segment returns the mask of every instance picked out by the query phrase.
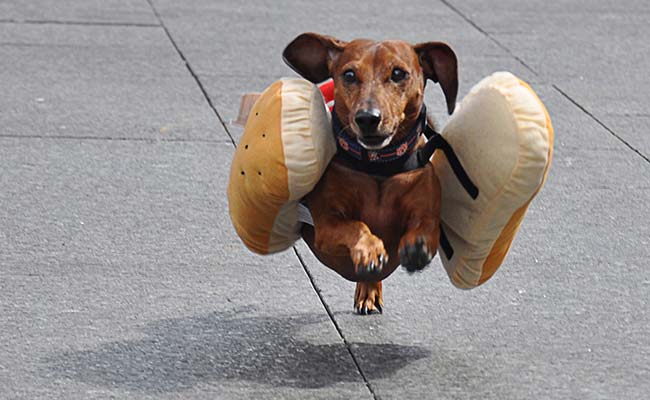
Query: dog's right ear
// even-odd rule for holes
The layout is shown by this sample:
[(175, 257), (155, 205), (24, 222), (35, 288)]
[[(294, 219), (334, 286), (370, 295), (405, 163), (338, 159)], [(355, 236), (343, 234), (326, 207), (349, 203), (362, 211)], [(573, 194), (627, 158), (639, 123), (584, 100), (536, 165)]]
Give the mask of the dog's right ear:
[(333, 62), (343, 50), (347, 43), (339, 40), (330, 36), (315, 34), (317, 33), (303, 33), (294, 39), (285, 49), (283, 53), (283, 58), (286, 64), (306, 79), (314, 83), (319, 83), (331, 78), (330, 69)]

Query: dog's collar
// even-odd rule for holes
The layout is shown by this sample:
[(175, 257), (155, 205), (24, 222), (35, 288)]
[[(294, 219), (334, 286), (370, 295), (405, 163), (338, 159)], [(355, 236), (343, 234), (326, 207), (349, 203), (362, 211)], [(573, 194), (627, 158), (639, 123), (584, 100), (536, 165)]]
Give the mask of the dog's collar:
[(424, 104), (413, 129), (400, 141), (378, 150), (368, 150), (362, 147), (355, 138), (349, 135), (343, 127), (336, 114), (335, 107), (332, 111), (332, 127), (335, 135), (337, 148), (337, 157), (352, 168), (372, 175), (387, 176), (391, 176), (404, 171), (405, 164), (409, 159), (426, 125), (426, 109)]

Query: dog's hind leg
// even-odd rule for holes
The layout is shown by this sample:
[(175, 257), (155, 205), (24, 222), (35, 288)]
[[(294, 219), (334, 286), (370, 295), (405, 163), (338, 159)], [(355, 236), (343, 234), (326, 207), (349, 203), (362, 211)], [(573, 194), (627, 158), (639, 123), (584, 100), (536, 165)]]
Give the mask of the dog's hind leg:
[(382, 313), (383, 309), (382, 282), (378, 281), (379, 282), (357, 282), (354, 299), (354, 307), (358, 314), (363, 315), (371, 314), (375, 311)]

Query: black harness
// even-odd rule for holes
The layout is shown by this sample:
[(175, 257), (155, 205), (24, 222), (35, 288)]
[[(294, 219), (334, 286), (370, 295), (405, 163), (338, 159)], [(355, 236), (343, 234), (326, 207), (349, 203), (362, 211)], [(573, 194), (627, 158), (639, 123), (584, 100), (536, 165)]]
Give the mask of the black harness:
[[(336, 139), (337, 151), (335, 158), (352, 169), (372, 175), (383, 177), (389, 177), (394, 175), (423, 167), (429, 162), (436, 149), (442, 149), (454, 173), (463, 187), (473, 199), (477, 199), (479, 191), (467, 174), (452, 148), (442, 135), (435, 131), (428, 122), (426, 114), (426, 108), (424, 104), (414, 127), (404, 139), (379, 150), (368, 150), (364, 148), (351, 136), (346, 132), (336, 114), (335, 108), (332, 112), (332, 126)], [(416, 151), (412, 151), (423, 134), (427, 140), (424, 146)]]
[(378, 150), (368, 150), (361, 146), (355, 138), (347, 133), (337, 116), (335, 108), (332, 111), (332, 126), (336, 139), (337, 151), (336, 155), (337, 159), (352, 169), (372, 175), (384, 177), (389, 177), (406, 171), (408, 161), (421, 135), (423, 125), (426, 125), (426, 110), (423, 108), (413, 129), (400, 141)]

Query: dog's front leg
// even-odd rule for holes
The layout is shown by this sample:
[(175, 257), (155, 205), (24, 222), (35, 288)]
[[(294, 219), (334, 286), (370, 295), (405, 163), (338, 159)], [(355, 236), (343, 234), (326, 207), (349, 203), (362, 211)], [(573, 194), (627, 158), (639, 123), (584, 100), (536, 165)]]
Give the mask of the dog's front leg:
[(335, 268), (338, 272), (347, 277), (354, 276), (356, 280), (376, 280), (388, 260), (388, 256), (382, 240), (371, 232), (367, 224), (359, 220), (360, 210), (363, 206), (365, 197), (374, 198), (378, 196), (378, 187), (376, 183), (365, 176), (332, 163), (316, 187), (305, 199), (312, 216), (314, 224), (313, 246), (317, 251), (329, 256), (348, 257), (355, 271), (341, 271), (342, 268)]
[(402, 198), (401, 205), (404, 215), (403, 219), (404, 233), (400, 240), (398, 251), (400, 258), (400, 264), (410, 272), (423, 269), (430, 263), (435, 254), (439, 243), (440, 233), (439, 225), (440, 221), (440, 185), (431, 165), (429, 165), (419, 171), (415, 172), (409, 189)]
[(379, 275), (384, 265), (389, 259), (382, 240), (373, 234), (365, 223), (360, 221), (350, 220), (334, 215), (330, 212), (320, 213), (322, 212), (312, 212), (314, 223), (314, 247), (323, 253), (335, 256), (349, 256), (354, 265), (356, 275), (360, 277), (367, 275)]

